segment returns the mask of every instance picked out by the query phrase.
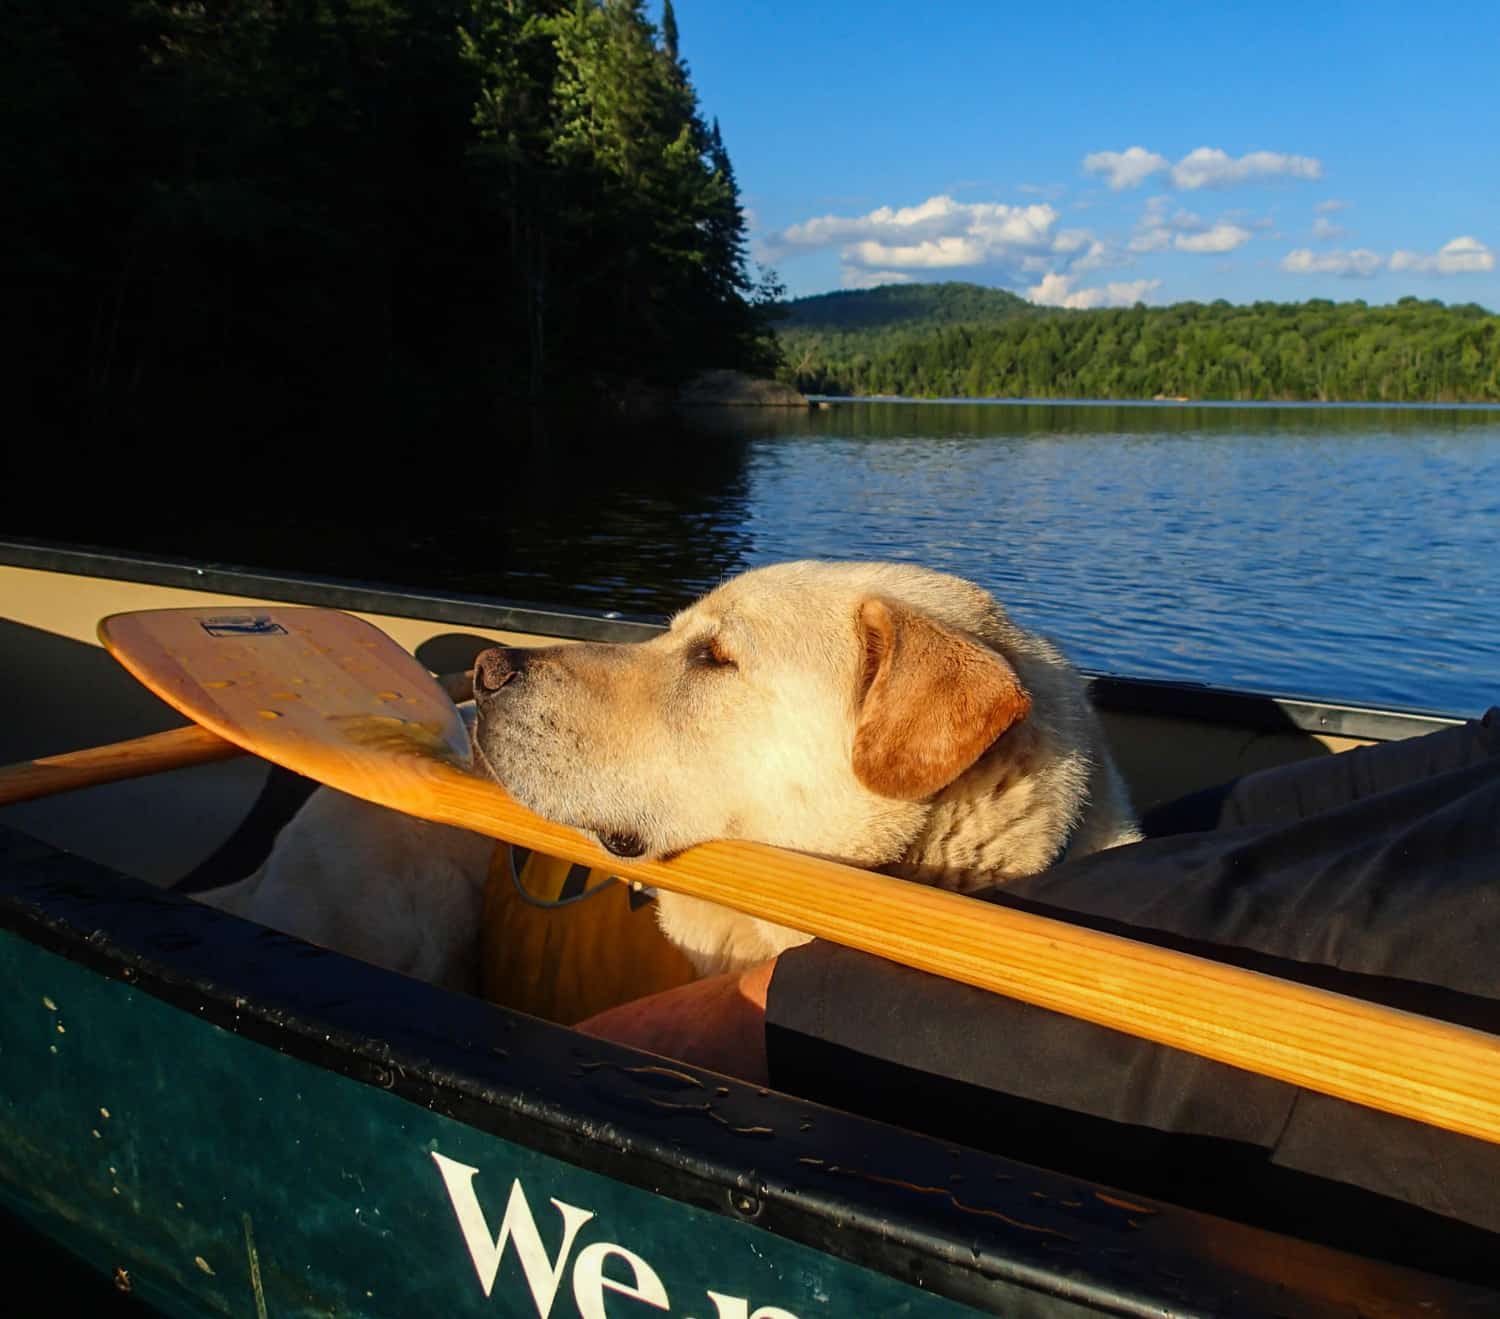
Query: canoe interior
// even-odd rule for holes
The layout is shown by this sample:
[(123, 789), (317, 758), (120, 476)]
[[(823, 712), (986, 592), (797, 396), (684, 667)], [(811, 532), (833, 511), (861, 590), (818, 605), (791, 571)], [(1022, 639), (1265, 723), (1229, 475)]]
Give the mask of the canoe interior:
[[(636, 1247), (699, 1318), (839, 1314), (1500, 1314), (1500, 1296), (1467, 1273), (1442, 1279), (1164, 1205), (1141, 1204), (1065, 1177), (694, 1072), (330, 954), (159, 891), (209, 868), (279, 783), (266, 765), (244, 758), (0, 810), (0, 1000), (15, 1006), (0, 1032), (4, 1054), (46, 1063), (0, 1071), (0, 1209), (104, 1274), (128, 1265), (137, 1299), (168, 1313), (280, 1313), (317, 1301), (318, 1313), (544, 1313), (511, 1259), (493, 1296), (477, 1285), (473, 1240), (459, 1234), (434, 1154), (473, 1168), (494, 1236), (510, 1178), (523, 1179), (545, 1236), (556, 1230), (547, 1199), (590, 1208), (600, 1233), (637, 1229)], [(0, 763), (161, 731), (182, 721), (109, 659), (93, 636), (99, 617), (126, 609), (292, 602), (347, 608), (377, 624), (440, 673), (462, 668), (482, 644), (649, 637), (650, 623), (24, 546), (0, 546)], [(1102, 677), (1094, 691), (1138, 807), (1249, 771), (1430, 730), (1453, 720)]]

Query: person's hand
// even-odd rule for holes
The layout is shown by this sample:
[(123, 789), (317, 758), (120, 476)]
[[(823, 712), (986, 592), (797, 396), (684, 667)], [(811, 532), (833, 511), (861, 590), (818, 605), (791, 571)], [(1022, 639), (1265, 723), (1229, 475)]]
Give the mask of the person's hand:
[(577, 1024), (578, 1031), (697, 1065), (761, 1085), (768, 1081), (764, 1024), (766, 996), (775, 966), (774, 959), (741, 973), (712, 977), (612, 1008)]

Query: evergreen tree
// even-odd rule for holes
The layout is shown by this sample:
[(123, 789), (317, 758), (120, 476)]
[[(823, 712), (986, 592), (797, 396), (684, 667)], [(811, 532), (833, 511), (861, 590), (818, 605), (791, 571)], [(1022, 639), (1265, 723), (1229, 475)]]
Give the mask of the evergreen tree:
[[(565, 216), (558, 213), (560, 191), (547, 157), (558, 125), (552, 90), (559, 69), (553, 27), (563, 5), (544, 0), (470, 0), (458, 31), (461, 56), (479, 83), (473, 118), (479, 139), (469, 149), (485, 210), (501, 230), (494, 248), (496, 285), (511, 291), (506, 300), (514, 311), (501, 324), (519, 325), (520, 334), (501, 338), (502, 352), (523, 338), (526, 391), (531, 398), (541, 397), (549, 374), (549, 278), (554, 250), (566, 250)], [(496, 360), (492, 368), (505, 375), (504, 360)]]
[(686, 81), (686, 70), (681, 66), (679, 51), (679, 33), (672, 0), (663, 0), (662, 27), (663, 48), (670, 62), (682, 72), (684, 81)]
[(571, 396), (645, 378), (670, 383), (705, 366), (751, 366), (765, 350), (743, 265), (744, 224), (726, 151), (704, 125), (669, 9), (659, 33), (635, 0), (217, 0), (82, 0), (63, 6), (16, 4), (4, 8), (0, 63), (13, 109), (4, 183), (25, 204), (0, 211), (0, 254), (10, 295), (3, 310), (37, 405), (78, 428), (94, 420), (158, 435), (173, 410), (190, 430), (210, 418), (258, 434), (312, 427), (361, 405), (386, 416), (386, 398), (408, 399), (415, 410), (452, 390), (546, 397), (565, 383)]

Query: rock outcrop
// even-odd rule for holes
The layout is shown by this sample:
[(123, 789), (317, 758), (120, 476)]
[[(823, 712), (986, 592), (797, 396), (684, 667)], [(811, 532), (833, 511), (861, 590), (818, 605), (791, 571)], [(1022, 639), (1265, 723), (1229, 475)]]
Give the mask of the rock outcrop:
[(808, 408), (809, 400), (796, 390), (777, 381), (753, 377), (738, 371), (725, 369), (702, 372), (680, 389), (677, 401), (681, 406), (779, 406)]

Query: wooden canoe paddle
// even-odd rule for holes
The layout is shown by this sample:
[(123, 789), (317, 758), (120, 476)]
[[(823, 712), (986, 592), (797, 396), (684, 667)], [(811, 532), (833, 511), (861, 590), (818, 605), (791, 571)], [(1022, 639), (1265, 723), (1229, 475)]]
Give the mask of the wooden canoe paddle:
[[(214, 734), (200, 724), (192, 724), (110, 744), (44, 756), (0, 767), (0, 808), (74, 790), (242, 756), (247, 749)], [(472, 686), (472, 670), (436, 676), (435, 681), (456, 701), (467, 699)]]
[(707, 842), (666, 861), (623, 861), (579, 834), (520, 807), (499, 786), (466, 772), (466, 731), (447, 697), (418, 662), (377, 629), (338, 611), (289, 607), (243, 612), (185, 609), (115, 615), (99, 625), (104, 644), (143, 683), (211, 732), (275, 763), (379, 804), (727, 906), (903, 964), (1381, 1110), (1500, 1143), (1500, 1038), (1277, 978), (815, 858), (748, 843)]

